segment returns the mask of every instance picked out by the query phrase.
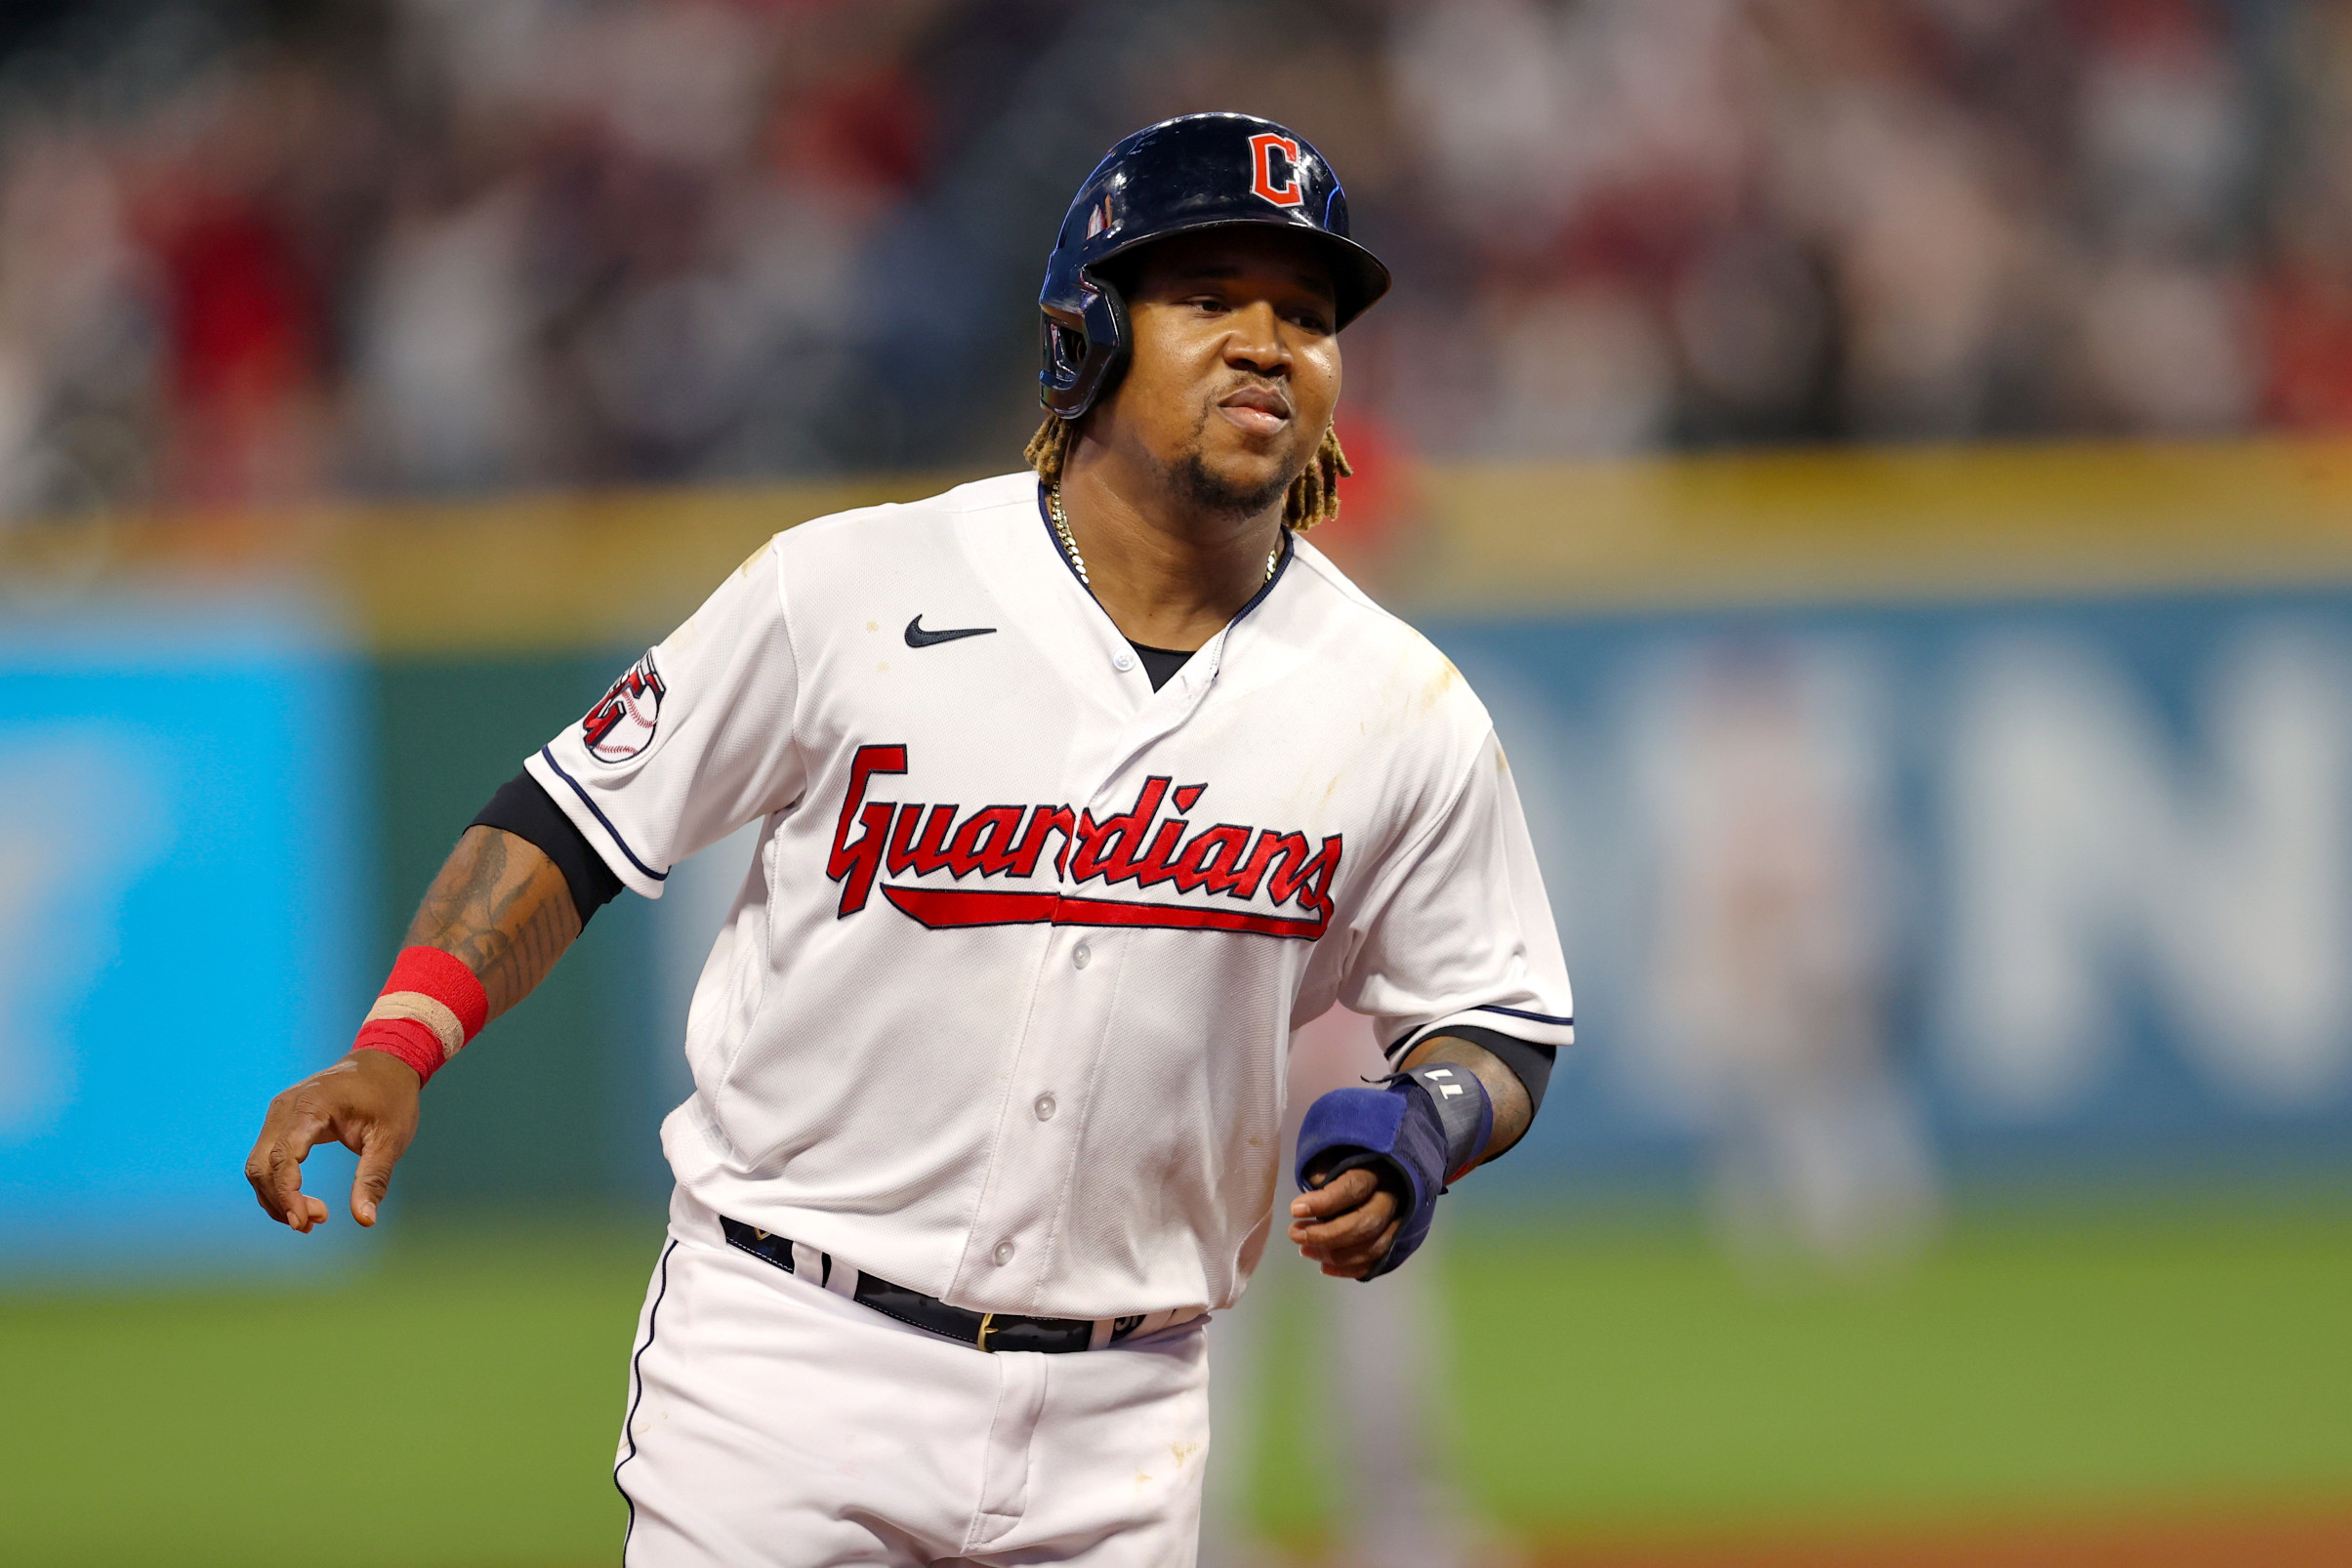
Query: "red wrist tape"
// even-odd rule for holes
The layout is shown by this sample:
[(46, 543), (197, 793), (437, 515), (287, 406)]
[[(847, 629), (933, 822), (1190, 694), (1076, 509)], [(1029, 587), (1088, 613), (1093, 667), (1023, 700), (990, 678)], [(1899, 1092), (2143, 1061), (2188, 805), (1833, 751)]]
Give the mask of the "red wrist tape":
[(426, 1082), (480, 1031), (487, 1019), (488, 1004), (485, 988), (462, 961), (447, 952), (424, 945), (402, 949), (387, 983), (358, 1032), (352, 1049), (382, 1051), (408, 1063)]

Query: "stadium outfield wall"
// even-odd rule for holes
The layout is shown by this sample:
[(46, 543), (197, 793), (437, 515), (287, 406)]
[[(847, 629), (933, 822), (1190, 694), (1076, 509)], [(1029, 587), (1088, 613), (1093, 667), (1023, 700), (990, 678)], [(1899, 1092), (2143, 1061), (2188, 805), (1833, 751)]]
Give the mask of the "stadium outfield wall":
[[(1549, 615), (2290, 588), (2352, 582), (2352, 440), (2276, 439), (2232, 442), (1773, 450), (1575, 464), (1430, 465), (1412, 475), (1409, 542), (1373, 572), (1383, 599), (1412, 618)], [(121, 518), (0, 531), (0, 575), (15, 604), (144, 585), (195, 594), (255, 581), (301, 582), (341, 607), (355, 642), (377, 655), (596, 652), (660, 636), (764, 537), (832, 511), (931, 494), (966, 475), (944, 474), (748, 488), (539, 495), (505, 499)], [(1347, 557), (1349, 518), (1330, 529)]]
[[(2125, 1174), (2339, 1159), (2352, 1124), (2352, 444), (2265, 443), (1775, 452), (1573, 466), (1429, 467), (1413, 483), (1418, 520), (1372, 551), (1337, 526), (1331, 548), (1449, 651), (1490, 702), (1515, 765), (1577, 975), (1584, 1045), (1535, 1140), (1496, 1174), (1523, 1195), (1663, 1181), (1753, 1189), (1801, 1216), (1872, 1187), (1932, 1193), (1956, 1171)], [(216, 856), (257, 912), (236, 922), (198, 919), (203, 885), (164, 887), (182, 853), (111, 858), (104, 897), (65, 875), (0, 892), (0, 926), (34, 929), (69, 917), (109, 957), (0, 970), (0, 1237), (62, 1189), (53, 1155), (113, 1089), (234, 1050), (279, 1064), (332, 1058), (364, 986), (458, 827), (521, 759), (771, 532), (837, 509), (934, 491), (953, 475), (846, 483), (26, 525), (0, 537), (0, 656), (34, 701), (0, 721), (0, 795), (93, 846), (128, 814), (173, 826), (129, 841), (263, 846)], [(635, 1202), (659, 1188), (651, 1124), (681, 1089), (672, 1048), (701, 933), (741, 873), (722, 845), (660, 905), (616, 904), (549, 985), (452, 1069), (401, 1186), (414, 1204)], [(172, 1175), (189, 1214), (241, 1233), (244, 1120), (224, 1100), (200, 1128), (132, 1159)], [(265, 1051), (231, 1030), (191, 1057), (174, 975), (258, 965), (284, 981)], [(61, 742), (190, 749), (195, 712), (217, 731), (180, 764), (143, 770), (139, 792), (73, 784)], [(138, 677), (94, 681), (108, 629), (144, 628)], [(222, 653), (237, 628), (281, 630), (235, 688)], [(205, 759), (284, 758), (283, 777), (256, 782)]]

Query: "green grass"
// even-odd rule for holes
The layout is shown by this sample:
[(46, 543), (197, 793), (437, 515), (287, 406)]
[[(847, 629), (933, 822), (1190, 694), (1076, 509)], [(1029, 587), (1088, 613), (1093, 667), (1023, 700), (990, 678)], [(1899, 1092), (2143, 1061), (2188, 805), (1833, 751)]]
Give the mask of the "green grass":
[[(1682, 1224), (1474, 1231), (1455, 1238), (1446, 1264), (1465, 1396), (1464, 1451), (1473, 1492), (1506, 1522), (1540, 1533), (1926, 1514), (2071, 1511), (2352, 1496), (2352, 1211), (2244, 1207), (1978, 1219), (1906, 1275), (1863, 1288), (1790, 1281), (1759, 1292)], [(608, 1479), (634, 1317), (656, 1244), (652, 1231), (585, 1227), (527, 1238), (416, 1228), (368, 1241), (383, 1258), (337, 1288), (281, 1294), (0, 1297), (0, 1562), (38, 1564), (584, 1564), (613, 1561), (622, 1510)], [(1278, 1528), (1311, 1531), (1318, 1484), (1298, 1456), (1306, 1434), (1277, 1420), (1261, 1493)], [(1266, 1396), (1285, 1411), (1300, 1408), (1278, 1376)]]
[(1491, 1506), (1517, 1524), (1647, 1524), (1784, 1517), (2060, 1511), (2352, 1494), (2352, 1212), (2322, 1214), (2205, 1212), (1967, 1224), (1911, 1273), (1869, 1289), (1794, 1288), (1763, 1294), (1690, 1239), (1628, 1234), (1516, 1249), (1506, 1243), (1462, 1249), (1451, 1285), (1464, 1322), (1487, 1325), (1464, 1358), (1467, 1460)]
[(659, 1242), (658, 1224), (622, 1235), (603, 1225), (526, 1235), (386, 1235), (383, 1261), (338, 1289), (281, 1294), (0, 1299), (0, 1376), (8, 1418), (0, 1426), (0, 1563), (132, 1568), (142, 1565), (530, 1565), (613, 1562), (624, 1513), (610, 1477), (635, 1318)]

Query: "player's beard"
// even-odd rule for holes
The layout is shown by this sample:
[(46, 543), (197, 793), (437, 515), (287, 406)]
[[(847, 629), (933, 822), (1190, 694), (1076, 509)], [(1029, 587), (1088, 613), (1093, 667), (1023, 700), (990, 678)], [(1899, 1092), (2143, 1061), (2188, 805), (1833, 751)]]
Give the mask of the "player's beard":
[(1258, 485), (1244, 486), (1212, 471), (1206, 460), (1204, 436), (1212, 409), (1205, 405), (1187, 447), (1165, 474), (1170, 489), (1192, 509), (1205, 516), (1240, 517), (1256, 516), (1276, 504), (1303, 469), (1303, 464), (1286, 465), (1287, 471)]

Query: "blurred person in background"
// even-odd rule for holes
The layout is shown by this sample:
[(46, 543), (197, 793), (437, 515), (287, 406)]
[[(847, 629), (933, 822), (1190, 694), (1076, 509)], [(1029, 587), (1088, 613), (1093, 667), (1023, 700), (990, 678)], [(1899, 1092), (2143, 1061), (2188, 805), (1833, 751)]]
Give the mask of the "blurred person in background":
[(2262, 302), (2268, 373), (2262, 408), (2270, 420), (2289, 429), (2352, 429), (2352, 13), (2337, 5), (2299, 12), (2285, 34), (2295, 67), (2289, 77), (2290, 123), (2295, 127), (2270, 219), (2276, 248)]
[(148, 308), (144, 270), (132, 234), (121, 183), (96, 140), (64, 126), (24, 132), (15, 143), (0, 183), (0, 516), (79, 514), (146, 488), (153, 433), (159, 421), (155, 318)]
[(1934, 73), (1935, 58), (1914, 20), (1877, 8), (1791, 3), (1761, 10), (1768, 68), (1779, 80), (1779, 102), (1768, 129), (1782, 206), (1828, 259), (1839, 317), (1839, 424), (1863, 437), (1958, 436), (1986, 428), (1996, 368), (1997, 333), (2026, 259), (2021, 211), (1999, 184), (2000, 132), (1965, 111)]
[(1710, 645), (1663, 690), (1648, 770), (1661, 867), (1651, 994), (1659, 1027), (1714, 1145), (1713, 1208), (1733, 1248), (1757, 1261), (1804, 1258), (1836, 1269), (1862, 1269), (1916, 1249), (1933, 1224), (1938, 1205), (1933, 1164), (1918, 1107), (1887, 1057), (1888, 1011), (1894, 995), (1893, 871), (1877, 778), (1853, 693), (1841, 691), (1836, 668), (1788, 645), (1730, 640)]
[(172, 440), (163, 454), (162, 488), (174, 502), (198, 507), (294, 499), (315, 492), (324, 476), (328, 309), (326, 283), (294, 202), (303, 193), (292, 149), (318, 135), (328, 88), (301, 66), (288, 62), (261, 68), (219, 95), (192, 96), (174, 106), (176, 142), (169, 154), (140, 172), (133, 211), (153, 267), (163, 324)]
[(2257, 407), (2262, 378), (2244, 256), (2248, 179), (2254, 148), (2254, 129), (2241, 69), (2229, 56), (2221, 14), (2184, 2), (2094, 7), (2078, 103), (2082, 208), (2089, 215), (2090, 268), (2082, 314), (2082, 350), (2098, 419), (2112, 428), (2166, 433), (2208, 433), (2244, 428)]

